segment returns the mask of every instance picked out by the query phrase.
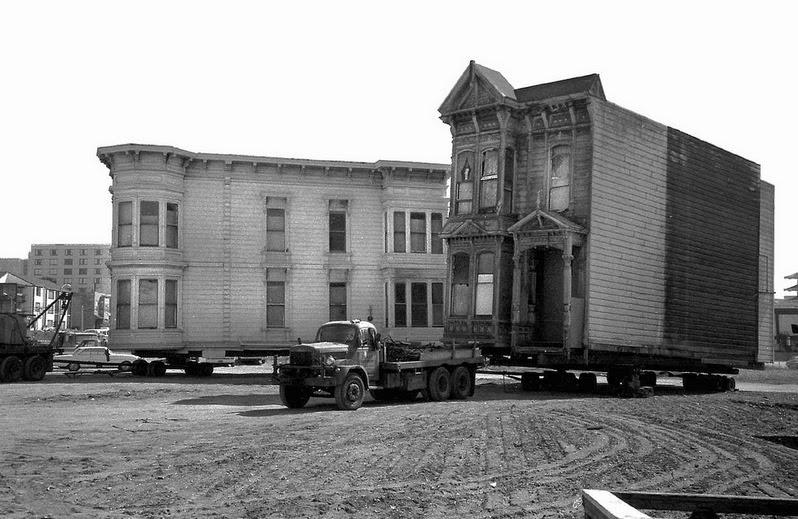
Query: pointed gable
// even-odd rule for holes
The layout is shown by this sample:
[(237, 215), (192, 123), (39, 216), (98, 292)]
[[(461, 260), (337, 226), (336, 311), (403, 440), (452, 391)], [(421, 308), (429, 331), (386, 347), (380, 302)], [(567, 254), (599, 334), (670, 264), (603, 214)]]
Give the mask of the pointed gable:
[(446, 114), (465, 108), (474, 107), (485, 103), (480, 101), (486, 96), (496, 102), (500, 102), (508, 99), (514, 101), (516, 100), (515, 88), (498, 72), (489, 68), (479, 65), (472, 60), (443, 102), (439, 109), (439, 113)]
[(483, 236), (488, 234), (488, 230), (470, 219), (463, 222), (449, 222), (445, 227), (441, 233), (441, 236), (445, 238), (453, 238), (461, 236)]
[(512, 226), (508, 228), (509, 232), (515, 234), (529, 233), (541, 231), (568, 231), (586, 235), (586, 230), (581, 226), (559, 214), (537, 209), (520, 220)]

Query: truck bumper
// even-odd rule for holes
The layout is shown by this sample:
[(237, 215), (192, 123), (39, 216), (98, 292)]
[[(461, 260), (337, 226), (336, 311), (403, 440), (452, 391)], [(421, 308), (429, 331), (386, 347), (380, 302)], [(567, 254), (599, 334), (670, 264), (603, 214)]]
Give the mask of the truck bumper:
[(333, 372), (321, 367), (307, 367), (281, 366), (278, 380), (280, 385), (293, 386), (318, 387), (335, 387), (339, 382), (339, 378)]

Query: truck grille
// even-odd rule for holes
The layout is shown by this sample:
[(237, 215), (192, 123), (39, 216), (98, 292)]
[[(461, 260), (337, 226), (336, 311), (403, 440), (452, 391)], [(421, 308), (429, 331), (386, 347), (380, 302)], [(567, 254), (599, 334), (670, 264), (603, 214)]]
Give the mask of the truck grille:
[(314, 364), (313, 362), (314, 352), (310, 351), (292, 351), (290, 354), (290, 364), (300, 366), (310, 366)]

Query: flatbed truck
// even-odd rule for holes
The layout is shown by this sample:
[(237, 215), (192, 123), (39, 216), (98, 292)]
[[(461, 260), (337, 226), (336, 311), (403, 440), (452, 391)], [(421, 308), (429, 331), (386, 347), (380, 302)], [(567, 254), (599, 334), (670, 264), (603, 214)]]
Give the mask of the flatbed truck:
[(356, 410), (361, 406), (367, 390), (378, 401), (413, 400), (422, 391), (430, 400), (463, 399), (473, 396), (476, 370), (485, 364), (479, 348), (474, 346), (454, 348), (428, 346), (410, 349), (383, 340), (373, 324), (358, 320), (328, 322), (318, 329), (314, 343), (294, 345), (289, 352), (289, 363), (278, 366), (278, 377), (281, 402), (288, 408), (301, 408), (313, 397), (334, 398), (338, 408), (342, 410)]

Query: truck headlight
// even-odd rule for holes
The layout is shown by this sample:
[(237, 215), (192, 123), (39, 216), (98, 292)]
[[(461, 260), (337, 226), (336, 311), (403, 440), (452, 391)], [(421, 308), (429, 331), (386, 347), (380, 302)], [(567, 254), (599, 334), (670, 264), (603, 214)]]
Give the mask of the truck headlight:
[(325, 366), (330, 367), (334, 366), (335, 364), (335, 360), (333, 356), (332, 355), (328, 355), (324, 360), (324, 362)]

